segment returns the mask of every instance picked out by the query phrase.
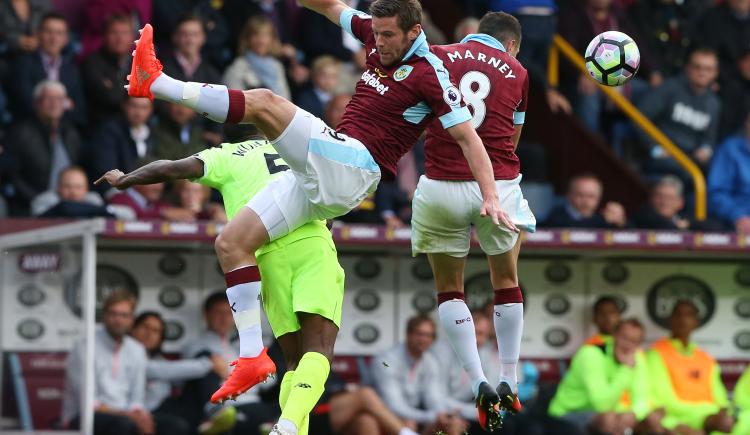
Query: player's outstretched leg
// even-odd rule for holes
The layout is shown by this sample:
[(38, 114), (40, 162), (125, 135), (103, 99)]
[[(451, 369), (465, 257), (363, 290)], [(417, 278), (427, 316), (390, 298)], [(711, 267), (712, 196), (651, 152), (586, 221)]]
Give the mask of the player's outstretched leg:
[(269, 240), (264, 226), (257, 214), (250, 209), (245, 207), (227, 224), (222, 232), (217, 238), (215, 244), (216, 253), (225, 276), (227, 287), (227, 296), (239, 334), (240, 356), (233, 364), (234, 368), (219, 390), (212, 395), (211, 401), (216, 403), (235, 398), (257, 384), (264, 381), (276, 371), (275, 363), (267, 356), (262, 340), (259, 296), (261, 288), (261, 277), (257, 262), (253, 254), (257, 248)]
[(153, 27), (147, 23), (142, 30), (134, 51), (131, 72), (128, 78), (128, 95), (135, 97), (156, 98), (185, 106), (214, 121), (222, 123), (254, 123), (271, 140), (280, 136), (292, 120), (297, 108), (290, 102), (266, 89), (258, 89), (246, 91), (232, 90), (223, 85), (178, 81), (162, 73), (162, 66), (156, 56), (153, 41)]
[[(297, 312), (300, 322), (300, 331), (296, 332), (299, 336), (301, 343), (297, 351), (290, 343), (291, 340), (279, 340), (288, 363), (294, 372), (288, 385), (289, 392), (278, 422), (271, 433), (275, 435), (301, 435), (305, 422), (313, 408), (320, 398), (324, 390), (324, 386), (330, 371), (330, 362), (333, 357), (333, 350), (338, 328), (332, 321), (316, 314), (303, 313)], [(295, 367), (295, 355), (302, 355)]]
[(517, 263), (521, 242), (519, 238), (514, 247), (509, 251), (503, 254), (488, 256), (494, 293), (494, 324), (501, 364), (500, 376), (498, 380), (497, 392), (501, 401), (501, 407), (513, 413), (521, 412), (521, 404), (517, 397), (517, 368), (523, 331), (523, 299), (520, 287), (518, 286)]
[(432, 267), (438, 293), (438, 313), (440, 323), (451, 346), (461, 362), (469, 377), (476, 400), (480, 425), (485, 429), (491, 431), (501, 426), (501, 419), (498, 408), (499, 400), (494, 388), (488, 383), (483, 371), (476, 344), (476, 333), (471, 313), (464, 300), (463, 283), (463, 274), (465, 263), (465, 257), (458, 258), (443, 254), (428, 254), (428, 258)]

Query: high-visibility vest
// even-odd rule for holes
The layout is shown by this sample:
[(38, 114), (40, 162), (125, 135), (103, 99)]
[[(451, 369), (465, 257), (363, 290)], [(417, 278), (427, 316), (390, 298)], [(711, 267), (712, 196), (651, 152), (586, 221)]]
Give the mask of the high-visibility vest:
[(685, 355), (678, 351), (668, 338), (662, 338), (653, 344), (653, 348), (660, 356), (670, 376), (673, 388), (678, 399), (688, 402), (714, 402), (711, 375), (716, 362), (710, 355), (699, 349), (695, 348), (690, 355)]

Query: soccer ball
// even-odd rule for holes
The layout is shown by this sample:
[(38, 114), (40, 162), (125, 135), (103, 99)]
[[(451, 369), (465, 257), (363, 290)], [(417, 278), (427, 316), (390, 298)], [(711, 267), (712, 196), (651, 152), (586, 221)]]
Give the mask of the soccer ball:
[(597, 82), (609, 86), (620, 86), (630, 80), (638, 71), (640, 64), (640, 54), (636, 43), (626, 34), (615, 31), (606, 31), (596, 36), (589, 44), (585, 53), (585, 65), (590, 74)]

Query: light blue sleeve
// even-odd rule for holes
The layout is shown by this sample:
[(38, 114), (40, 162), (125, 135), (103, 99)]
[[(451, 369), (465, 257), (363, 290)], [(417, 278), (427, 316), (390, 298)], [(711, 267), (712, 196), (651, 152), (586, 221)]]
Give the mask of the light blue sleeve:
[(347, 8), (341, 13), (340, 18), (340, 26), (348, 33), (355, 38), (364, 43), (361, 37), (355, 34), (352, 27), (352, 20), (355, 15), (361, 18), (366, 19), (370, 18), (370, 16), (363, 12), (352, 8)]

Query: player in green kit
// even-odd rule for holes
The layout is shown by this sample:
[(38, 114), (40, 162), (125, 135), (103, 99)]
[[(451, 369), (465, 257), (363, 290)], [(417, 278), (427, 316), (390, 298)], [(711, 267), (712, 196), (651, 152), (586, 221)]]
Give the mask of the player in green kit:
[[(306, 434), (309, 421), (308, 415), (320, 397), (329, 373), (336, 336), (340, 325), (344, 288), (344, 272), (338, 262), (337, 253), (331, 234), (324, 221), (311, 221), (285, 236), (263, 246), (256, 253), (259, 268), (263, 277), (262, 302), (273, 331), (281, 346), (289, 369), (282, 379), (279, 401), (282, 411), (279, 424), (287, 420), (300, 428), (299, 434)], [(250, 140), (245, 142), (225, 144), (218, 148), (207, 149), (193, 156), (176, 161), (160, 160), (147, 164), (127, 174), (116, 169), (108, 171), (95, 184), (105, 181), (115, 188), (122, 190), (134, 185), (150, 184), (179, 179), (188, 179), (218, 189), (222, 194), (227, 214), (230, 219), (259, 191), (289, 169), (267, 140)], [(258, 308), (236, 305), (249, 302), (235, 297), (232, 308), (239, 333), (260, 334), (260, 313)], [(251, 365), (237, 365), (234, 371), (250, 369), (265, 373), (275, 373), (275, 366), (266, 358)], [(236, 271), (225, 271), (229, 285), (233, 279), (232, 274)], [(249, 387), (242, 389), (234, 385), (235, 391), (245, 392)], [(232, 384), (232, 375), (224, 384)]]

